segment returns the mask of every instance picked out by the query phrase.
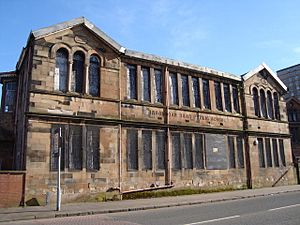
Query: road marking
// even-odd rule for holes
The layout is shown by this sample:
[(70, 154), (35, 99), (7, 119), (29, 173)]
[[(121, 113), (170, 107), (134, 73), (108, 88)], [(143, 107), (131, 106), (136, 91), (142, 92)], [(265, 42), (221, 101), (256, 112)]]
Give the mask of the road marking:
[(192, 223), (186, 224), (183, 225), (195, 225), (207, 223), (215, 222), (219, 221), (232, 219), (240, 217), (240, 215), (234, 215), (236, 216), (232, 216), (220, 218), (209, 220)]
[(269, 211), (274, 211), (282, 209), (295, 207), (300, 206), (300, 204), (294, 204), (296, 205), (292, 205), (275, 208), (267, 210)]

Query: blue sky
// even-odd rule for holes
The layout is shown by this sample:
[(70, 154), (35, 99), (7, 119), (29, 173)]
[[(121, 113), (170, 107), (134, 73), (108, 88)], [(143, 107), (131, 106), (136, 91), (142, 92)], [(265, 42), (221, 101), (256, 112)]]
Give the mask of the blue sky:
[(266, 62), (274, 71), (292, 65), (300, 63), (300, 0), (246, 0), (242, 1), (232, 0), (136, 0), (43, 0), (0, 0), (0, 19), (1, 23), (0, 42), (0, 72), (14, 70), (17, 61), (22, 49), (25, 45), (30, 31), (78, 17), (84, 16), (119, 43), (129, 49), (150, 53), (235, 74), (240, 75), (256, 67), (262, 62)]

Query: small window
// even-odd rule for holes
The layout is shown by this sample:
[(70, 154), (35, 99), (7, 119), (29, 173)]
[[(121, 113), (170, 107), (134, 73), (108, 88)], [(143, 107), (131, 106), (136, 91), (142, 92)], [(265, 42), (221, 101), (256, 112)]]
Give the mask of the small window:
[(204, 103), (203, 103), (205, 108), (207, 109), (211, 109), (210, 96), (210, 94), (209, 81), (205, 79), (202, 79), (203, 89), (203, 97)]
[(284, 144), (282, 139), (279, 139), (279, 150), (280, 154), (281, 162), (283, 166), (286, 166), (285, 153), (284, 148)]
[(235, 157), (236, 159), (235, 154), (235, 150), (234, 137), (232, 136), (228, 136), (228, 141), (229, 157), (229, 168), (236, 168)]
[(195, 77), (192, 78), (193, 86), (193, 91), (194, 103), (194, 107), (199, 108), (200, 108), (200, 97), (199, 82), (199, 78)]
[(178, 102), (178, 89), (177, 74), (173, 73), (171, 73), (169, 74), (170, 88), (170, 104), (172, 105), (176, 105), (180, 104)]
[(180, 170), (182, 166), (181, 163), (181, 150), (180, 137), (180, 133), (176, 132), (172, 132), (171, 134), (172, 140), (172, 168), (175, 170)]
[(266, 101), (266, 99), (265, 92), (262, 90), (260, 90), (260, 100), (261, 108), (262, 116), (265, 118), (267, 118)]
[(156, 70), (154, 70), (155, 76), (155, 102), (157, 103), (161, 103), (163, 102), (162, 93), (163, 88), (162, 85), (163, 85), (162, 78), (162, 74), (161, 70), (154, 69)]
[(215, 89), (215, 94), (216, 108), (221, 111), (223, 110), (222, 100), (221, 91), (221, 87), (220, 82), (215, 81), (214, 83)]
[(142, 134), (143, 150), (143, 170), (152, 170), (152, 131), (150, 130), (142, 130)]
[(255, 114), (256, 116), (260, 117), (260, 108), (258, 92), (257, 88), (253, 88), (253, 99)]
[(129, 65), (128, 63), (127, 68), (127, 79), (128, 97), (130, 99), (137, 99), (137, 81), (136, 70), (136, 66), (134, 65)]
[(62, 48), (56, 52), (56, 62), (55, 71), (54, 84), (55, 90), (58, 90), (64, 92), (64, 93), (67, 92), (68, 84), (68, 52), (66, 49)]
[(159, 170), (164, 170), (165, 168), (166, 163), (165, 160), (165, 144), (166, 136), (164, 131), (157, 131), (156, 134), (156, 158), (157, 156), (156, 164), (156, 168)]
[(184, 168), (189, 169), (193, 169), (193, 163), (192, 146), (192, 137), (191, 133), (184, 133)]
[(273, 101), (271, 92), (269, 90), (267, 93), (267, 102), (268, 116), (270, 119), (274, 119), (273, 105)]
[(186, 75), (181, 75), (182, 87), (182, 98), (183, 106), (190, 106), (189, 93), (189, 87), (188, 76)]
[(266, 155), (267, 167), (272, 167), (272, 161), (271, 148), (270, 139), (268, 138), (265, 139), (265, 143)]
[(277, 139), (272, 139), (272, 145), (273, 155), (274, 163), (275, 167), (279, 167), (279, 161), (278, 154)]
[(223, 86), (224, 96), (225, 106), (225, 110), (228, 112), (232, 112), (231, 103), (231, 97), (230, 93), (229, 84), (225, 84), (224, 82)]
[(275, 119), (280, 120), (280, 116), (279, 101), (278, 95), (276, 92), (273, 94), (274, 102), (275, 118)]
[(127, 129), (127, 154), (128, 170), (138, 170), (138, 131), (133, 129)]
[(259, 166), (262, 168), (266, 167), (265, 166), (265, 161), (264, 150), (263, 139), (261, 138), (256, 139), (258, 140), (258, 150), (259, 162)]
[(203, 134), (200, 134), (196, 133), (195, 136), (195, 168), (198, 169), (204, 169), (204, 158), (203, 160), (204, 154), (204, 149)]
[(89, 73), (89, 93), (91, 96), (98, 97), (100, 94), (100, 61), (97, 56), (92, 55), (90, 58)]
[(233, 101), (234, 110), (236, 113), (240, 113), (239, 98), (238, 89), (236, 85), (232, 85), (232, 89)]
[(141, 72), (142, 80), (141, 78), (142, 84), (142, 89), (143, 93), (142, 98), (143, 101), (147, 101), (150, 102), (151, 91), (150, 82), (150, 69), (147, 67), (142, 67)]
[(100, 131), (98, 127), (89, 126), (87, 127), (86, 144), (87, 144), (86, 149), (86, 158), (87, 166), (86, 164), (87, 170), (99, 170), (100, 168), (100, 158), (99, 139), (99, 131)]

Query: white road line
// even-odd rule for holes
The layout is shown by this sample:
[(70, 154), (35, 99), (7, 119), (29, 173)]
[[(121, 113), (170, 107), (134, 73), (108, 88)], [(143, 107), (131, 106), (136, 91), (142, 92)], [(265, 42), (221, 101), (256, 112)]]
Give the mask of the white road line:
[(219, 221), (232, 219), (240, 217), (240, 215), (234, 215), (236, 216), (232, 216), (220, 218), (209, 220), (192, 223), (186, 224), (183, 225), (195, 225), (208, 223), (215, 222)]
[(294, 204), (296, 205), (292, 205), (275, 208), (267, 210), (269, 211), (274, 211), (283, 209), (288, 208), (296, 207), (300, 206), (300, 204)]

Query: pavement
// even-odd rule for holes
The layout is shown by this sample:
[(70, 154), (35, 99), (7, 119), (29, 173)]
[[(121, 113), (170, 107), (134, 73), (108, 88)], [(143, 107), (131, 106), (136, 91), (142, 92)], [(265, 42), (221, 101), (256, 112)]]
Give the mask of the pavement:
[(284, 186), (242, 190), (223, 192), (203, 194), (190, 195), (170, 197), (166, 197), (145, 199), (129, 200), (92, 203), (83, 203), (61, 204), (61, 211), (56, 211), (56, 205), (44, 206), (33, 206), (10, 208), (0, 208), (0, 225), (11, 221), (29, 220), (60, 217), (67, 217), (88, 215), (99, 214), (103, 214), (134, 211), (151, 209), (190, 205), (225, 201), (273, 195), (291, 192), (300, 192), (300, 185), (292, 185), (288, 186)]

